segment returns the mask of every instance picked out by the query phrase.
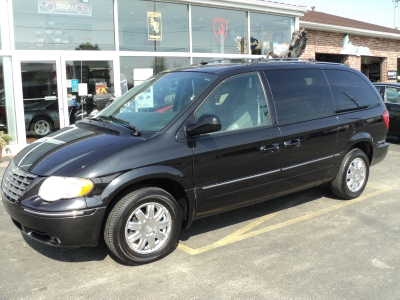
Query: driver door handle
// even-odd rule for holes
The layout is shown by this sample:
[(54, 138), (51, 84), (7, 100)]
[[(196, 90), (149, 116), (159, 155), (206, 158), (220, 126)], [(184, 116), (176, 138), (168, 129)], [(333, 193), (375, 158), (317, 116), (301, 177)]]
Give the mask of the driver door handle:
[(285, 141), (284, 142), (284, 148), (287, 149), (291, 149), (296, 148), (300, 146), (300, 139), (293, 139)]

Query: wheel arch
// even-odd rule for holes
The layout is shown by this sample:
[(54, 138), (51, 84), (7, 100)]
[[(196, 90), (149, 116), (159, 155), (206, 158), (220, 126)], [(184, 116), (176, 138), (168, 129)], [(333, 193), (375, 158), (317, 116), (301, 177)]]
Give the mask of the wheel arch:
[(193, 187), (190, 183), (191, 179), (187, 178), (182, 172), (173, 168), (169, 167), (152, 166), (133, 170), (123, 174), (114, 179), (105, 189), (102, 194), (103, 203), (108, 207), (104, 219), (105, 221), (107, 218), (109, 213), (115, 205), (120, 197), (139, 188), (149, 186), (160, 188), (168, 192), (177, 202), (181, 210), (182, 224), (182, 228), (188, 228), (190, 225), (193, 219), (195, 211), (195, 199)]
[(371, 164), (373, 157), (373, 140), (372, 136), (368, 133), (363, 132), (365, 133), (359, 133), (355, 135), (351, 138), (346, 146), (347, 152), (348, 152), (356, 148), (357, 148), (363, 151), (366, 155), (369, 161), (369, 164)]
[(30, 121), (29, 126), (31, 126), (33, 124), (34, 120), (40, 118), (44, 118), (51, 122), (52, 127), (54, 127), (54, 121), (51, 117), (50, 115), (41, 113), (42, 114), (37, 114), (33, 116), (32, 117)]

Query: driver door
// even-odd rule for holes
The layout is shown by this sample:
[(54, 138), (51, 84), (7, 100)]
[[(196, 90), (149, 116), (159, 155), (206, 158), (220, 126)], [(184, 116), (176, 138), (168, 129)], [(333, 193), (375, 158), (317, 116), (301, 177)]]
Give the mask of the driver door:
[(222, 125), (221, 131), (214, 133), (202, 135), (195, 140), (194, 147), (194, 180), (197, 197), (197, 215), (199, 216), (233, 208), (247, 203), (261, 201), (274, 196), (280, 177), (281, 155), (279, 149), (279, 143), (280, 135), (278, 127), (272, 126), (269, 116), (269, 112), (264, 90), (258, 73), (254, 72), (231, 77), (222, 82), (201, 105), (195, 114), (196, 118), (205, 113), (214, 114), (220, 118)]

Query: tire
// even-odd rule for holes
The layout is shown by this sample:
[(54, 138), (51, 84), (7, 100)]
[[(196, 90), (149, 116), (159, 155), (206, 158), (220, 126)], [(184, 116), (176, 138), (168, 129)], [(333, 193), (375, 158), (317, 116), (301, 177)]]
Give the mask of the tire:
[(48, 118), (42, 117), (38, 117), (40, 118), (34, 118), (30, 126), (30, 130), (33, 135), (37, 137), (43, 137), (51, 133), (52, 131), (52, 123)]
[(369, 161), (366, 155), (362, 150), (358, 149), (354, 149), (347, 153), (343, 160), (335, 179), (330, 183), (331, 190), (335, 195), (339, 197), (347, 200), (356, 198), (361, 195), (367, 183), (369, 175)]
[(104, 231), (104, 238), (107, 245), (111, 252), (118, 258), (127, 264), (132, 265), (137, 265), (149, 263), (157, 260), (167, 255), (175, 244), (179, 236), (181, 228), (181, 219), (179, 206), (173, 197), (168, 193), (160, 188), (152, 187), (144, 187), (131, 192), (120, 198), (108, 216)]

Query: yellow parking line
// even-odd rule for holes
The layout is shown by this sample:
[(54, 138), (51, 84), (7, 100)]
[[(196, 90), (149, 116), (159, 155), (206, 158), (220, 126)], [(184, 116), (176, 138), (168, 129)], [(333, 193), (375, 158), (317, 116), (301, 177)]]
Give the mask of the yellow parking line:
[[(255, 227), (275, 216), (280, 212), (277, 212), (260, 218), (250, 224), (220, 240), (212, 244), (202, 247), (195, 249), (193, 249), (180, 243), (177, 248), (191, 255), (195, 255), (209, 251), (217, 248), (255, 236), (261, 234), (285, 227), (303, 221), (313, 218), (344, 207), (351, 205), (386, 192), (390, 189), (381, 189), (377, 191), (357, 198), (353, 200), (349, 200), (322, 210), (299, 217), (274, 225), (247, 233), (246, 232)], [(288, 206), (296, 201), (291, 202), (285, 206)]]
[(394, 151), (388, 151), (389, 155), (390, 154), (400, 155), (400, 152)]

